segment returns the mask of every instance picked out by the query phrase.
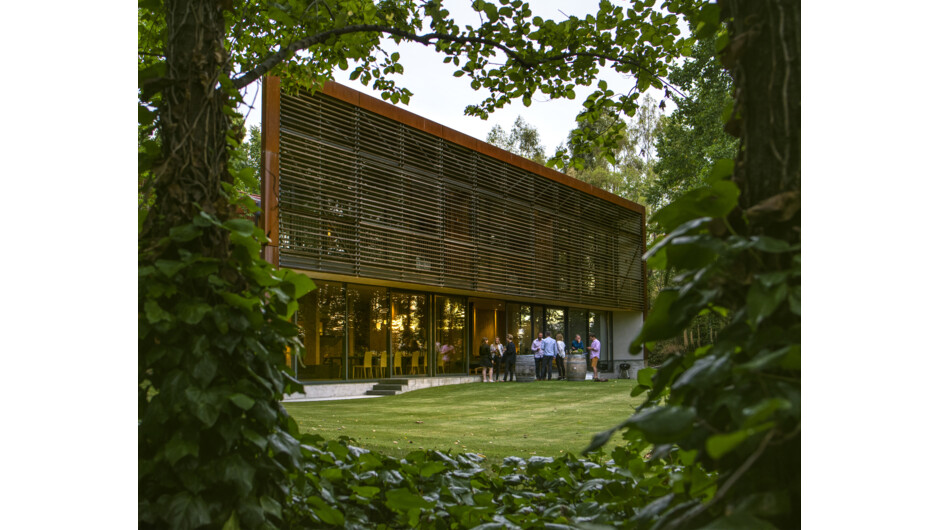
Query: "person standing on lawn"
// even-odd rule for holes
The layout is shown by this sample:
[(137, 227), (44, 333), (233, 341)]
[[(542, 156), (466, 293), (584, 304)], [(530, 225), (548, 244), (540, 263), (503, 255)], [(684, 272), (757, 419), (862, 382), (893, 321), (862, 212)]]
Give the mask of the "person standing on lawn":
[(492, 369), (493, 365), (491, 357), (491, 349), (487, 338), (483, 337), (479, 351), (480, 359), (480, 364), (482, 368), (483, 382), (492, 382)]
[(539, 332), (537, 338), (532, 342), (531, 349), (534, 355), (535, 373), (536, 379), (541, 382), (542, 378), (542, 373), (541, 368), (543, 353), (543, 333)]
[(594, 333), (589, 334), (590, 344), (587, 349), (590, 354), (591, 364), (593, 372), (593, 377), (594, 381), (600, 381), (597, 367), (601, 345), (600, 341), (597, 339)]
[(559, 332), (556, 337), (556, 347), (557, 351), (556, 358), (557, 367), (560, 381), (566, 379), (565, 358), (565, 344), (563, 335)]
[(542, 370), (543, 380), (552, 380), (552, 364), (555, 358), (557, 351), (557, 347), (555, 339), (549, 334), (548, 336), (544, 338), (542, 346), (543, 348)]
[(505, 369), (503, 378), (503, 382), (506, 382), (508, 377), (508, 381), (511, 382), (515, 380), (516, 347), (513, 341), (513, 335), (507, 335), (507, 342), (503, 359)]
[(495, 378), (495, 382), (499, 381), (500, 370), (505, 349), (504, 345), (500, 343), (500, 339), (498, 336), (494, 338), (494, 343), (491, 347), (491, 350), (494, 367)]

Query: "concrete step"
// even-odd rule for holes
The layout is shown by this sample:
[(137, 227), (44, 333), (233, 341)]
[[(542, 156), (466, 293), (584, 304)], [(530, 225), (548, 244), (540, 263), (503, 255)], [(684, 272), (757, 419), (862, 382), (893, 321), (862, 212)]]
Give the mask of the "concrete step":
[(406, 386), (408, 385), (408, 379), (388, 379), (379, 384), (392, 384)]
[(382, 383), (378, 383), (373, 386), (373, 390), (390, 390), (401, 391), (404, 386), (407, 385), (398, 384)]
[(384, 396), (391, 395), (395, 395), (399, 392), (395, 390), (380, 390), (374, 389), (366, 391), (366, 395), (379, 395)]

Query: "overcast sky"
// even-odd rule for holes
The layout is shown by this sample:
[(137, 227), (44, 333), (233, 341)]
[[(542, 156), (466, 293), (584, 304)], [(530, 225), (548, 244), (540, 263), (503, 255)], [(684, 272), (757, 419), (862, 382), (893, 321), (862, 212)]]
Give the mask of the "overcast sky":
[[(519, 115), (539, 131), (542, 143), (550, 155), (560, 143), (565, 142), (568, 133), (573, 127), (583, 99), (594, 89), (587, 87), (578, 87), (576, 100), (550, 100), (544, 95), (537, 94), (527, 109), (519, 99), (491, 114), (486, 121), (464, 115), (464, 110), (468, 104), (481, 102), (486, 96), (487, 91), (473, 91), (468, 76), (453, 78), (454, 66), (442, 63), (444, 55), (436, 53), (433, 48), (411, 43), (402, 43), (399, 47), (389, 40), (382, 47), (390, 54), (395, 51), (400, 52), (404, 74), (396, 76), (396, 83), (409, 89), (413, 94), (409, 105), (399, 104), (401, 108), (484, 141), (490, 129), (498, 123), (507, 132)], [(531, 3), (534, 15), (557, 20), (596, 11), (597, 2), (574, 2), (559, 0), (539, 0)], [(242, 113), (247, 113), (249, 125), (260, 125), (260, 93), (255, 94), (260, 85), (256, 83), (246, 89), (245, 100), (250, 104), (254, 99), (256, 110), (244, 108)], [(607, 80), (611, 89), (623, 94), (633, 86), (633, 80), (608, 69), (601, 72), (601, 77)], [(477, 16), (468, 6), (470, 1), (461, 1), (452, 6), (453, 2), (444, 2), (460, 24), (472, 24)], [(381, 99), (379, 91), (373, 91), (359, 82), (347, 79), (354, 66), (345, 72), (338, 70), (334, 73), (336, 82)], [(654, 97), (661, 98), (661, 92), (649, 91)]]

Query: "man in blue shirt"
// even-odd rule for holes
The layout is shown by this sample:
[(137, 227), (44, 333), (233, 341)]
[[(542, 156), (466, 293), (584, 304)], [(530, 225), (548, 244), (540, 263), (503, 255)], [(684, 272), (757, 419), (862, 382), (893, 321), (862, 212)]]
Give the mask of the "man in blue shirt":
[[(552, 365), (554, 361), (554, 358), (557, 352), (555, 339), (551, 337), (550, 333), (543, 339), (542, 346), (543, 359), (542, 364), (542, 375), (544, 380), (552, 380)], [(546, 375), (546, 365), (547, 367), (547, 378)]]

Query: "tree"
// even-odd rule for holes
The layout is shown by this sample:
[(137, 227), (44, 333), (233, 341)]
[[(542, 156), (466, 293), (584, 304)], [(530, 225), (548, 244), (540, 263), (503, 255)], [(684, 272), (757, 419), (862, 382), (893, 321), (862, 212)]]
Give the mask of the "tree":
[(487, 135), (486, 141), (491, 144), (544, 165), (546, 160), (545, 149), (541, 142), (540, 136), (537, 130), (518, 115), (508, 135), (498, 123), (491, 129)]
[(230, 161), (236, 189), (247, 193), (260, 194), (261, 141), (261, 132), (259, 126), (251, 126), (247, 140), (241, 143), (233, 153)]
[(729, 112), (733, 103), (731, 92), (732, 80), (714, 53), (715, 37), (696, 43), (692, 50), (692, 56), (679, 67), (670, 71), (669, 80), (685, 93), (687, 97), (675, 99), (676, 108), (669, 116), (664, 118), (660, 130), (655, 133), (655, 147), (660, 156), (654, 167), (659, 177), (650, 190), (650, 203), (655, 208), (664, 205), (674, 198), (689, 190), (703, 185), (710, 169), (716, 160), (733, 158), (738, 144), (737, 139), (725, 132), (722, 112), (727, 108)]

